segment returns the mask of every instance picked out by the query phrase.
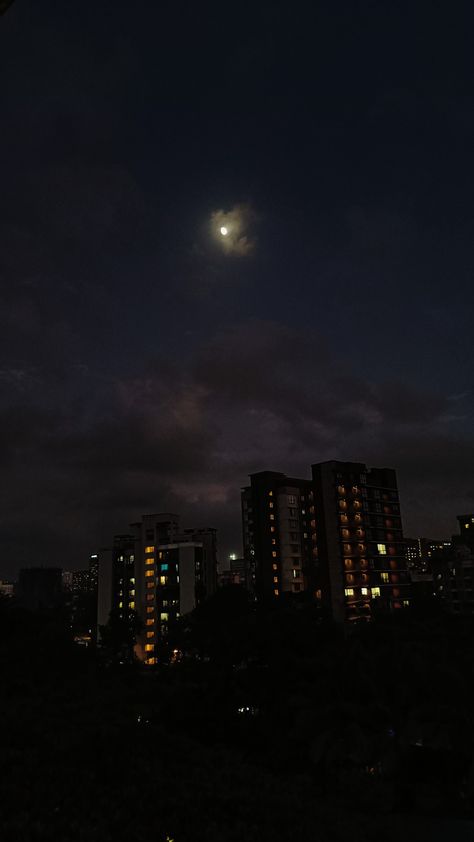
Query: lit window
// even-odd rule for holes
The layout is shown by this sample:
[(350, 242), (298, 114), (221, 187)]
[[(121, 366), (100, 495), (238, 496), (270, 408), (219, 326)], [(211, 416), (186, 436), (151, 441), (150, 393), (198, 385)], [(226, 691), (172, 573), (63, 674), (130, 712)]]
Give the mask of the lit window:
[(293, 577), (294, 579), (299, 577), (300, 575), (300, 571), (295, 569), (292, 570)]
[(156, 657), (153, 657), (146, 659), (146, 664), (149, 665), (155, 665), (158, 663), (158, 659)]
[(271, 500), (269, 503), (269, 508), (273, 508), (274, 506), (273, 502)]
[[(146, 624), (147, 626), (151, 626), (154, 625), (154, 619), (152, 618), (150, 618), (146, 620)], [(147, 609), (147, 611), (150, 610), (152, 611), (154, 609)]]
[(278, 589), (274, 589), (274, 594), (275, 596), (279, 596), (279, 591)]
[(272, 533), (275, 532), (275, 528), (276, 527), (272, 526), (271, 525), (270, 530)]
[(153, 577), (154, 575), (154, 574), (153, 570), (146, 570), (145, 573), (145, 577)]
[(168, 564), (166, 563), (162, 563), (160, 568), (162, 572), (163, 571), (168, 571)]
[(169, 615), (167, 612), (164, 612), (160, 613), (160, 620), (165, 622), (168, 621), (169, 617)]
[(119, 608), (123, 608), (123, 603), (121, 600), (119, 603)]
[(145, 547), (145, 554), (149, 554), (154, 553), (155, 549), (155, 547), (154, 545), (150, 545)]
[(371, 590), (371, 594), (373, 598), (376, 597), (380, 597), (380, 588), (378, 587), (373, 587)]
[(134, 586), (135, 582), (135, 578), (133, 577), (131, 578), (130, 579), (130, 584), (133, 584)]
[(167, 576), (160, 576), (160, 584), (162, 585), (166, 585), (167, 583)]
[(278, 570), (278, 566), (275, 562), (272, 566), (273, 571), (274, 570)]
[(279, 577), (275, 576), (273, 578), (274, 583), (278, 583), (278, 578)]
[(404, 607), (408, 607), (410, 603), (408, 599), (404, 599), (403, 601), (403, 605)]
[[(150, 606), (149, 605), (146, 609), (146, 613), (149, 614), (154, 612), (154, 608)], [(154, 622), (153, 620), (150, 622)], [(147, 622), (149, 622), (148, 620)]]
[(361, 587), (361, 594), (365, 596), (368, 595), (368, 588), (363, 587), (362, 589)]
[(130, 601), (128, 604), (128, 607), (131, 609), (135, 609), (135, 603), (134, 601)]
[(276, 551), (272, 551), (272, 557), (276, 558), (277, 557), (277, 553)]
[(270, 490), (268, 493), (268, 496), (273, 496), (273, 491)]
[(377, 547), (378, 553), (381, 555), (386, 555), (387, 553), (387, 549), (385, 544), (379, 543), (378, 542)]
[(354, 596), (354, 589), (352, 588), (346, 588), (345, 591), (345, 596)]
[(379, 575), (381, 576), (381, 581), (385, 583), (388, 583), (389, 581), (389, 575), (387, 572), (383, 572)]
[(272, 545), (276, 545), (276, 540), (277, 539), (273, 538), (271, 540)]
[(135, 596), (135, 589), (130, 589), (129, 594), (131, 596)]
[(274, 521), (275, 517), (274, 514), (270, 514), (270, 520), (273, 521)]
[(155, 632), (153, 631), (149, 631), (146, 633), (146, 637), (149, 639), (154, 637)]
[(148, 643), (144, 646), (146, 652), (150, 652), (154, 651), (154, 644)]
[(148, 593), (147, 592), (146, 599), (148, 601), (153, 601), (154, 599), (154, 593), (150, 593), (152, 592)]
[(145, 560), (145, 564), (148, 565), (154, 565), (154, 558), (152, 557), (146, 557)]

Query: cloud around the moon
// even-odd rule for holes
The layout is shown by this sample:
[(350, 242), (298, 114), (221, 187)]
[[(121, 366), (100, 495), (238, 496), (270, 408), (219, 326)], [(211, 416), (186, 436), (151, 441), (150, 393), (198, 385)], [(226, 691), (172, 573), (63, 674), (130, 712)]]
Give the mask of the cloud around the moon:
[[(229, 210), (219, 209), (212, 211), (210, 220), (212, 235), (219, 243), (223, 251), (227, 254), (239, 257), (247, 257), (254, 253), (256, 246), (256, 238), (250, 230), (251, 226), (256, 223), (258, 216), (250, 204), (236, 204)], [(223, 235), (222, 230), (226, 231)]]

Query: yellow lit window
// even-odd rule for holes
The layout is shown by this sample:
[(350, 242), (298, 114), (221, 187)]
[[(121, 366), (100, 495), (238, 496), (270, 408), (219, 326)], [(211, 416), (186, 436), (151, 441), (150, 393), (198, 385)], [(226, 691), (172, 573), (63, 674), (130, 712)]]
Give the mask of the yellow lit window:
[(145, 547), (145, 554), (149, 554), (154, 553), (155, 549), (155, 547), (154, 545), (150, 545)]
[(145, 564), (148, 565), (153, 565), (154, 563), (154, 557), (146, 557), (145, 560)]
[(135, 585), (135, 578), (133, 577), (131, 578), (130, 579), (130, 584)]
[(268, 493), (268, 496), (273, 496), (273, 491), (270, 490)]
[(154, 637), (155, 632), (153, 631), (147, 631), (146, 636), (149, 639)]
[(387, 553), (387, 549), (385, 544), (379, 543), (378, 542), (377, 547), (378, 553), (381, 555), (386, 555)]
[(158, 558), (161, 559), (163, 558), (163, 553), (164, 552), (160, 551), (158, 553)]
[(161, 614), (160, 612), (160, 617), (161, 621), (168, 621), (169, 617), (169, 614), (166, 612), (162, 612)]
[(388, 583), (389, 581), (389, 575), (387, 572), (383, 572), (379, 575), (381, 576), (381, 581), (385, 583)]
[(153, 570), (146, 570), (145, 573), (145, 577), (153, 577), (154, 575), (154, 574)]
[(362, 589), (361, 587), (361, 594), (365, 596), (368, 595), (368, 588), (363, 587)]
[(130, 589), (129, 594), (131, 596), (135, 596), (135, 589)]
[(145, 644), (145, 650), (146, 652), (150, 652), (154, 651), (154, 644), (153, 644), (147, 643), (149, 644)]
[(158, 659), (156, 657), (153, 657), (146, 659), (146, 664), (149, 665), (155, 665), (158, 663)]
[(148, 581), (146, 584), (147, 589), (151, 589), (154, 588), (154, 581)]
[(272, 557), (276, 558), (277, 557), (277, 553), (276, 551), (272, 551)]
[(131, 609), (135, 609), (135, 601), (130, 601), (128, 605), (129, 608)]
[(354, 589), (352, 588), (346, 588), (345, 591), (345, 596), (354, 596)]
[(404, 599), (403, 602), (404, 607), (408, 607), (410, 603), (408, 599)]
[(154, 619), (152, 618), (150, 618), (146, 620), (146, 624), (147, 626), (151, 626), (154, 625)]
[[(146, 609), (146, 613), (150, 614), (154, 612), (154, 608), (150, 606), (149, 605)], [(152, 622), (154, 622), (153, 620)]]
[(123, 603), (121, 600), (119, 603), (119, 608), (123, 608)]
[(150, 592), (151, 593), (147, 593), (146, 598), (147, 602), (148, 600), (149, 602), (154, 600), (154, 593)]
[(166, 585), (167, 581), (167, 577), (165, 576), (160, 576), (160, 584), (162, 585)]
[(380, 597), (380, 588), (378, 587), (373, 587), (371, 590), (372, 595), (373, 599), (375, 597)]
[(279, 577), (275, 576), (273, 578), (274, 583), (278, 583), (278, 578)]

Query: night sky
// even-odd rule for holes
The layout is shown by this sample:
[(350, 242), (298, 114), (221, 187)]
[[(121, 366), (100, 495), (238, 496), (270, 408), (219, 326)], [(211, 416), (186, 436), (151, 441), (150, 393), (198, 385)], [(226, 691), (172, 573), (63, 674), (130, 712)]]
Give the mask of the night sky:
[[(19, 566), (52, 563), (71, 569), (87, 565), (87, 556), (144, 512), (177, 511), (187, 526), (217, 526), (222, 555), (241, 549), (239, 492), (249, 472), (270, 468), (308, 477), (310, 463), (336, 457), (398, 468), (405, 533), (444, 536), (456, 531), (455, 514), (474, 509), (473, 383), (474, 155), (473, 13), (469, 2), (274, 2), (232, 3), (17, 0), (0, 20), (0, 277), (1, 288), (0, 423), (1, 440), (0, 577), (15, 576)], [(218, 233), (228, 224), (228, 240)]]

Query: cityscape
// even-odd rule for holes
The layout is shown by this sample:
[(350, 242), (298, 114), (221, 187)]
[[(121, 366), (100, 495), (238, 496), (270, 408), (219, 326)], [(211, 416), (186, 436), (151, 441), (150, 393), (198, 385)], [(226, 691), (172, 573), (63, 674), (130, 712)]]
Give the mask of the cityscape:
[(272, 608), (280, 602), (314, 605), (322, 621), (352, 624), (370, 622), (372, 618), (406, 609), (428, 610), (430, 605), (461, 617), (474, 614), (473, 568), (474, 562), (474, 513), (456, 516), (459, 532), (454, 536), (410, 537), (404, 535), (396, 472), (393, 468), (370, 468), (361, 463), (335, 461), (311, 465), (312, 479), (299, 479), (269, 470), (253, 474), (241, 493), (242, 552), (218, 563), (218, 531), (211, 527), (182, 528), (178, 513), (146, 514), (125, 533), (113, 536), (108, 548), (96, 548), (84, 569), (73, 571), (52, 567), (21, 568), (18, 583), (0, 579), (0, 592), (33, 612), (65, 610), (77, 644), (85, 646), (98, 645), (112, 614), (137, 629), (132, 655), (148, 666), (157, 666), (160, 640), (166, 640), (169, 628), (215, 594), (218, 588), (236, 586), (244, 589), (255, 604)]
[(474, 4), (375, 0), (254, 0), (225, 6), (214, 1), (60, 3), (55, 0), (0, 0), (0, 842), (434, 842), (474, 840), (474, 362), (472, 332), (474, 305)]

